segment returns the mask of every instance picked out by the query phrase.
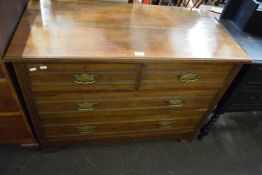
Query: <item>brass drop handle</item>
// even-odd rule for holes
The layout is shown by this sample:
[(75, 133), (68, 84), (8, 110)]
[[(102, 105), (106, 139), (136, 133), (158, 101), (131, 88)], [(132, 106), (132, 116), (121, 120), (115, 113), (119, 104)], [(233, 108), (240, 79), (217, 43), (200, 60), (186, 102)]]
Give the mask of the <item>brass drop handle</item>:
[(75, 108), (79, 111), (92, 111), (96, 109), (98, 104), (96, 103), (81, 103), (77, 104)]
[(175, 126), (175, 122), (171, 121), (173, 122), (169, 121), (161, 121), (163, 122), (159, 122), (158, 124), (160, 128), (173, 128)]
[(82, 74), (77, 74), (73, 75), (74, 79), (74, 82), (80, 84), (88, 84), (95, 83), (96, 81), (96, 77), (98, 76), (94, 74), (84, 73), (80, 73)]
[(199, 75), (197, 73), (187, 72), (188, 73), (178, 74), (177, 76), (178, 80), (182, 82), (191, 82), (195, 81), (199, 79)]
[(81, 126), (76, 128), (78, 133), (82, 134), (86, 134), (95, 133), (96, 131), (96, 126)]
[(181, 99), (170, 99), (166, 100), (167, 105), (170, 107), (181, 107), (185, 104), (185, 100)]

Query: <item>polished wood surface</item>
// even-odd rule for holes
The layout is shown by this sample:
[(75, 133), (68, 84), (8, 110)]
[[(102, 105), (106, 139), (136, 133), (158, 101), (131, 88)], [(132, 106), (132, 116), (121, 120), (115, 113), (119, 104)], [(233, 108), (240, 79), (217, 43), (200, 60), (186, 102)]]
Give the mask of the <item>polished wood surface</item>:
[(40, 5), (35, 1), (30, 2), (30, 7), (24, 16), (11, 44), (6, 55), (6, 61), (37, 61), (40, 59), (50, 61), (69, 60), (122, 61), (179, 61), (208, 61), (233, 62), (250, 62), (245, 53), (235, 42), (218, 22), (203, 11), (172, 7), (156, 6), (129, 4), (105, 3), (85, 1), (52, 1), (47, 0), (40, 1)]
[(28, 109), (41, 144), (45, 148), (53, 144), (64, 144), (62, 143), (114, 139), (131, 139), (164, 137), (171, 137), (184, 140), (193, 136), (215, 106), (236, 75), (243, 63), (250, 63), (249, 59), (241, 49), (220, 25), (201, 11), (190, 10), (170, 7), (159, 7), (139, 5), (117, 4), (80, 1), (46, 1), (40, 3), (32, 1), (20, 24), (4, 60), (12, 63)]

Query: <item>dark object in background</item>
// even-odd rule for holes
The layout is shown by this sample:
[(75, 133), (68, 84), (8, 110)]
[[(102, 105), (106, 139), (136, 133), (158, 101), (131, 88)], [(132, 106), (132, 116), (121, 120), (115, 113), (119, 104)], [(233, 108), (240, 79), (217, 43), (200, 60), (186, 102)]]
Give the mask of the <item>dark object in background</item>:
[(262, 7), (261, 2), (257, 2), (253, 0), (230, 0), (227, 4), (220, 18), (220, 21), (229, 32), (232, 36), (240, 45), (246, 52), (251, 59), (253, 64), (249, 65), (244, 65), (238, 75), (217, 106), (212, 117), (210, 119), (206, 124), (202, 126), (198, 139), (203, 139), (203, 137), (209, 134), (210, 130), (213, 126), (221, 114), (228, 112), (262, 111), (262, 36), (261, 32), (262, 28), (262, 17), (260, 9)]
[(230, 0), (226, 5), (225, 9), (221, 15), (221, 19), (228, 19), (232, 21), (234, 23), (242, 30), (249, 33), (262, 33), (262, 20), (261, 22), (262, 16), (262, 2), (259, 2), (255, 0)]
[(16, 26), (19, 21), (19, 19), (28, 1), (29, 0), (0, 0), (0, 45), (0, 58), (3, 57), (5, 51), (8, 45), (9, 41), (13, 34), (13, 32)]

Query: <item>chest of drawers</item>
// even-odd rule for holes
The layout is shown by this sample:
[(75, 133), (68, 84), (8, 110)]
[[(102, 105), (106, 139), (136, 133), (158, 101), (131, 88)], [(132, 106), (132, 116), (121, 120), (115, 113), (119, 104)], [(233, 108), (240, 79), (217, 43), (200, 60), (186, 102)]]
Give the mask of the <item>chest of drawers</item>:
[(0, 81), (0, 143), (3, 144), (20, 144), (26, 147), (36, 146), (35, 145), (35, 140), (31, 129), (29, 125), (22, 107), (15, 90), (8, 75), (6, 71), (6, 67), (3, 65), (1, 61), (0, 62), (0, 71), (1, 69), (0, 76), (1, 76)]
[[(65, 2), (61, 3), (57, 2), (46, 2), (42, 7), (54, 7), (50, 9), (37, 11), (37, 4), (30, 4), (27, 12), (23, 17), (5, 58), (6, 61), (12, 63), (39, 138), (43, 147), (75, 142), (132, 139), (141, 139), (169, 137), (184, 140), (193, 136), (206, 118), (207, 114), (212, 110), (243, 64), (250, 62), (246, 55), (236, 43), (229, 36), (220, 25), (200, 11), (162, 7), (150, 7), (141, 5), (101, 3), (93, 2)], [(209, 38), (199, 41), (201, 45), (194, 43), (198, 32), (210, 36), (214, 33), (214, 39)], [(164, 15), (175, 17), (172, 20)], [(52, 9), (52, 13), (43, 13)], [(143, 22), (139, 19), (151, 19)], [(63, 9), (68, 9), (65, 15)], [(107, 15), (103, 15), (105, 11)], [(45, 17), (44, 21), (41, 17)]]

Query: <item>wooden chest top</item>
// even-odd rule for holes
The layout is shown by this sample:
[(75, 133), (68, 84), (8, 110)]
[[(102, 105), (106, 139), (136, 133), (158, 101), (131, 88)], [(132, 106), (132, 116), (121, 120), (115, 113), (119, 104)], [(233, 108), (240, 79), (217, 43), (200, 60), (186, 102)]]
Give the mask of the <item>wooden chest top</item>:
[(54, 61), (64, 60), (79, 61), (84, 60), (107, 61), (107, 60), (128, 61), (208, 61), (249, 63), (250, 61), (246, 54), (219, 23), (203, 11), (172, 7), (141, 5), (114, 3), (106, 3), (79, 1), (55, 1), (57, 2), (46, 1), (36, 2), (32, 1), (22, 19), (9, 48), (5, 59), (8, 61), (35, 61), (39, 60)]

